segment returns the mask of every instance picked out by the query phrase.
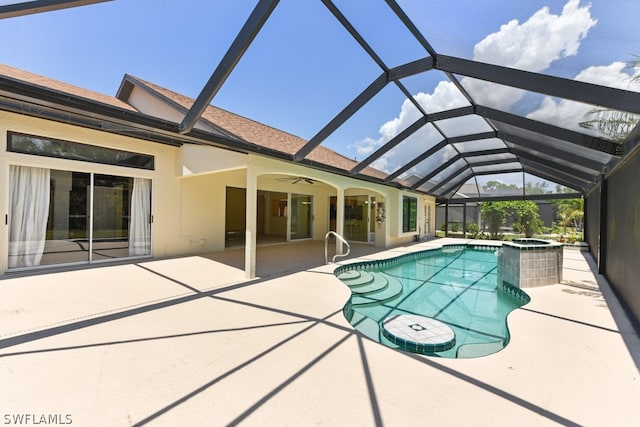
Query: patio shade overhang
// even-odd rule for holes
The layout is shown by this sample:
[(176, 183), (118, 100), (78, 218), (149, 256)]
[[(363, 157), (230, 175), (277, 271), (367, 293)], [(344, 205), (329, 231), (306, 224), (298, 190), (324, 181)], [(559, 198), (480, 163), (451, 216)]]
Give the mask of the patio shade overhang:
[(69, 8), (94, 4), (104, 2), (111, 1), (113, 0), (35, 0), (33, 1), (26, 1), (3, 5), (0, 5), (0, 19), (10, 18), (38, 13), (49, 12)]
[[(612, 168), (625, 152), (625, 145), (585, 133), (534, 120), (479, 104), (460, 81), (460, 76), (558, 98), (635, 114), (640, 113), (640, 93), (608, 87), (439, 54), (435, 50), (394, 0), (385, 0), (388, 6), (424, 49), (427, 56), (397, 67), (389, 68), (336, 5), (328, 0), (321, 0), (327, 9), (379, 67), (382, 73), (314, 135), (293, 157), (293, 161), (303, 163), (308, 155), (385, 87), (390, 84), (396, 85), (422, 114), (420, 118), (353, 167), (350, 172), (355, 176), (423, 127), (431, 125), (441, 134), (441, 141), (399, 167), (384, 180), (388, 184), (396, 183), (405, 188), (430, 194), (441, 200), (456, 200), (458, 188), (466, 182), (479, 176), (515, 172), (525, 173), (574, 189), (576, 194), (584, 194), (597, 183), (600, 176), (607, 170)], [(414, 96), (403, 86), (402, 77), (437, 70), (446, 74), (470, 105), (450, 110), (427, 113)], [(490, 131), (451, 136), (437, 124), (443, 120), (473, 116), (485, 122)], [(455, 152), (454, 156), (412, 182), (400, 177), (421, 162), (429, 159), (442, 150), (452, 148)], [(501, 141), (502, 148), (481, 149), (476, 152), (463, 152), (454, 145), (462, 141), (473, 143), (491, 138)], [(262, 0), (255, 8), (254, 13), (265, 10), (263, 20), (258, 20), (252, 15), (238, 37), (243, 38), (249, 23), (257, 21), (252, 30), (256, 33), (278, 2)], [(488, 156), (499, 153), (509, 157), (491, 161), (469, 162), (471, 156)], [(246, 49), (240, 50), (232, 45), (228, 53), (234, 55), (234, 62), (238, 61)], [(214, 94), (207, 84), (200, 96), (210, 100)], [(437, 182), (430, 182), (437, 174), (441, 175)], [(483, 199), (478, 187), (478, 199)], [(518, 198), (528, 198), (526, 193)]]
[[(465, 84), (465, 78), (502, 88), (510, 88), (578, 103), (640, 115), (640, 93), (445, 55), (437, 52), (395, 0), (384, 0), (389, 9), (424, 51), (424, 56), (394, 67), (389, 67), (337, 5), (329, 0), (319, 0), (379, 69), (380, 73), (371, 82), (295, 153), (285, 153), (224, 134), (212, 134), (194, 128), (196, 123), (278, 6), (279, 0), (259, 0), (248, 18), (180, 124), (167, 123), (131, 113), (120, 114), (104, 113), (110, 121), (121, 127), (118, 131), (174, 144), (186, 142), (202, 143), (247, 152), (254, 152), (365, 180), (432, 195), (441, 200), (470, 199), (457, 191), (467, 182), (475, 182), (478, 200), (484, 198), (476, 177), (513, 173), (532, 176), (568, 187), (583, 195), (596, 185), (603, 174), (612, 169), (626, 152), (626, 142), (619, 143), (584, 132), (562, 127), (491, 107), (478, 100)], [(332, 167), (310, 159), (310, 154), (330, 136), (388, 86), (395, 86), (421, 115), (417, 120), (348, 170)], [(430, 111), (405, 87), (404, 78), (433, 71), (440, 73), (447, 77), (468, 105), (441, 111)], [(424, 143), (424, 149), (381, 178), (363, 172), (377, 161), (425, 128), (439, 137), (435, 143)], [(0, 6), (0, 18), (11, 17), (11, 13), (33, 13), (100, 2), (99, 0), (71, 1), (43, 0)], [(460, 134), (452, 133), (446, 124), (446, 120), (472, 120), (483, 125), (481, 129)], [(81, 115), (79, 105), (67, 105), (78, 117), (79, 123), (93, 114)], [(418, 173), (412, 172), (423, 162), (431, 166)], [(104, 124), (89, 123), (93, 126), (110, 127)], [(522, 198), (533, 196), (525, 193), (523, 184)], [(63, 104), (65, 99), (55, 99)]]

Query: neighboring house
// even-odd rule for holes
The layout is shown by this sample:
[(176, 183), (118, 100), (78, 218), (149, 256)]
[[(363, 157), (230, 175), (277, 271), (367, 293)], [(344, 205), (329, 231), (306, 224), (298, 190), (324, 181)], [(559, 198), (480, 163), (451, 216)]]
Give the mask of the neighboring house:
[(6, 215), (0, 236), (0, 275), (14, 271), (146, 257), (162, 257), (210, 252), (245, 244), (245, 270), (248, 277), (255, 276), (256, 244), (275, 241), (288, 242), (304, 239), (323, 240), (328, 230), (335, 230), (348, 240), (385, 247), (435, 233), (430, 217), (435, 216), (435, 198), (382, 183), (385, 173), (368, 167), (359, 177), (348, 174), (356, 162), (322, 146), (310, 153), (307, 164), (293, 163), (289, 158), (307, 141), (287, 133), (211, 106), (207, 108), (194, 131), (182, 136), (176, 127), (194, 100), (127, 74), (114, 98), (0, 64), (0, 210)]

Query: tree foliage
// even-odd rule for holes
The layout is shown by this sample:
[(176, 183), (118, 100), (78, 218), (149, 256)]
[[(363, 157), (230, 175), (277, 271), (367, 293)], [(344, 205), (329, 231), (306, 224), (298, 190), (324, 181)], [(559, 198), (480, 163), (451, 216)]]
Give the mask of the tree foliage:
[(496, 180), (491, 180), (487, 182), (483, 185), (483, 189), (487, 192), (494, 192), (500, 190), (517, 190), (519, 189), (518, 185), (514, 184), (506, 184), (500, 181)]
[(526, 237), (531, 237), (540, 230), (542, 223), (540, 217), (538, 205), (532, 201), (500, 201), (496, 202), (483, 202), (481, 208), (481, 215), (487, 226), (492, 239), (497, 239), (501, 227), (509, 217), (516, 217), (516, 225), (518, 229), (524, 232)]
[[(585, 129), (596, 129), (604, 136), (618, 143), (622, 143), (630, 133), (640, 122), (640, 115), (606, 108), (598, 107), (589, 111), (586, 115), (586, 120), (578, 124)], [(638, 59), (627, 62), (627, 67), (635, 71), (630, 80), (632, 84), (636, 85), (640, 84), (640, 57), (635, 57)]]
[(504, 223), (510, 212), (509, 205), (510, 202), (495, 201), (497, 202), (483, 202), (481, 208), (481, 216), (487, 225), (490, 234), (492, 239), (497, 239), (500, 228)]
[[(512, 192), (514, 191), (522, 192), (522, 187), (516, 184), (507, 184), (497, 180), (491, 180), (486, 182), (483, 186), (484, 191), (488, 193), (494, 192), (505, 191), (507, 190)], [(526, 194), (546, 194), (553, 193), (553, 190), (549, 188), (548, 182), (544, 181), (527, 181), (524, 190)], [(558, 192), (558, 186), (556, 186), (556, 192)], [(567, 189), (572, 192), (575, 190)]]
[(531, 237), (542, 228), (542, 222), (540, 218), (538, 205), (532, 201), (518, 201), (514, 202), (509, 202), (513, 214), (517, 215), (519, 225), (526, 237)]
[(584, 219), (584, 200), (579, 198), (577, 199), (569, 199), (558, 201), (557, 205), (558, 209), (558, 219), (559, 225), (563, 227), (563, 234), (567, 234), (567, 226), (572, 225), (575, 229), (579, 231), (583, 229)]

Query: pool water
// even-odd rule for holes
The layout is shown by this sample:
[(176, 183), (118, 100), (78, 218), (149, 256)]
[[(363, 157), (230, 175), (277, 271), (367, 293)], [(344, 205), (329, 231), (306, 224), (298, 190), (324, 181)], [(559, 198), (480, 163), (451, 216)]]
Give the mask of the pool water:
[[(357, 330), (380, 343), (405, 350), (447, 358), (466, 358), (483, 356), (497, 352), (508, 344), (509, 334), (506, 318), (510, 312), (528, 302), (529, 298), (525, 293), (506, 284), (498, 286), (497, 271), (497, 252), (501, 248), (488, 246), (478, 247), (458, 245), (422, 252), (383, 262), (373, 262), (351, 265), (349, 269), (338, 269), (335, 274), (352, 289), (352, 297), (345, 307), (345, 316)], [(416, 315), (434, 319), (448, 326), (455, 335), (455, 345), (436, 351), (432, 349), (409, 347), (391, 341), (382, 326), (384, 321), (398, 315)]]

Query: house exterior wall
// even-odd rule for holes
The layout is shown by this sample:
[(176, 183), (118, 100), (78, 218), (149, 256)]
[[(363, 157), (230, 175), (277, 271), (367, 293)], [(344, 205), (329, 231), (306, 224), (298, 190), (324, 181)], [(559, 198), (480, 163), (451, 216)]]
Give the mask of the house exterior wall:
[[(133, 86), (131, 93), (128, 98), (127, 101), (130, 105), (148, 115), (160, 118), (177, 123), (181, 122), (186, 112), (172, 107), (166, 103), (157, 101), (158, 99), (143, 89), (137, 86)], [(207, 131), (214, 131), (213, 127), (202, 121), (196, 123), (195, 128)]]
[[(435, 237), (435, 198), (390, 187), (356, 180), (352, 178), (320, 171), (284, 161), (252, 155), (245, 155), (229, 152), (222, 156), (212, 156), (207, 153), (212, 147), (192, 146), (185, 146), (182, 151), (183, 159), (182, 167), (184, 176), (236, 168), (246, 168), (249, 163), (256, 169), (259, 190), (306, 194), (314, 195), (314, 222), (313, 239), (323, 239), (329, 228), (329, 197), (336, 195), (337, 189), (344, 190), (344, 196), (363, 195), (376, 196), (376, 201), (384, 201), (387, 220), (386, 224), (376, 225), (375, 246), (385, 247), (413, 241), (418, 234), (422, 237)], [(176, 105), (134, 84), (134, 86), (126, 101), (143, 113), (180, 123), (184, 114)], [(408, 195), (418, 198), (418, 228), (415, 232), (403, 233), (401, 219), (395, 215), (402, 212), (402, 195)], [(322, 193), (319, 188), (301, 190), (304, 186), (299, 184), (292, 188), (290, 183), (279, 183), (259, 177), (270, 174), (288, 174), (293, 177), (304, 176), (323, 182), (333, 188)], [(427, 233), (427, 221), (425, 209), (426, 205), (430, 206), (430, 224), (431, 232)], [(205, 121), (200, 119), (196, 126), (203, 129), (212, 127)]]
[(180, 214), (182, 218), (178, 221), (181, 227), (178, 237), (179, 247), (174, 250), (174, 254), (188, 254), (201, 253), (224, 250), (225, 246), (225, 209), (226, 187), (246, 188), (246, 174), (244, 170), (234, 170), (225, 172), (208, 174), (180, 179), (181, 185)]
[[(175, 253), (176, 246), (175, 230), (180, 229), (180, 206), (174, 202), (180, 193), (180, 182), (176, 179), (177, 173), (176, 168), (179, 148), (112, 134), (61, 123), (0, 111), (0, 204), (0, 211), (3, 217), (9, 213), (9, 165), (16, 165), (112, 175), (152, 179), (152, 210), (154, 217), (152, 228), (152, 253), (156, 256), (165, 256)], [(38, 136), (105, 147), (151, 155), (155, 156), (155, 170), (148, 170), (31, 155), (7, 152), (7, 131), (13, 131)], [(7, 268), (8, 234), (8, 226), (3, 219), (0, 234), (0, 274), (4, 274)]]
[[(9, 165), (16, 165), (130, 177), (145, 178), (152, 180), (152, 257), (160, 257), (195, 254), (223, 250), (225, 246), (225, 207), (226, 187), (247, 188), (247, 168), (251, 167), (257, 177), (257, 190), (308, 195), (313, 196), (313, 239), (322, 240), (329, 229), (329, 199), (337, 194), (374, 196), (377, 202), (385, 202), (385, 223), (376, 224), (375, 246), (385, 247), (413, 241), (418, 233), (425, 236), (425, 206), (429, 205), (435, 220), (435, 200), (431, 197), (302, 166), (297, 164), (250, 154), (244, 154), (213, 147), (187, 145), (175, 147), (8, 112), (0, 112), (0, 212), (9, 215)], [(148, 170), (7, 152), (7, 131), (151, 155), (155, 158), (155, 170)], [(417, 222), (419, 229), (414, 232), (402, 233), (402, 195), (416, 197), (418, 201)], [(7, 271), (8, 225), (4, 224), (0, 232), (0, 275)], [(274, 178), (281, 175), (309, 177), (319, 182), (315, 185), (302, 182), (295, 184)]]

